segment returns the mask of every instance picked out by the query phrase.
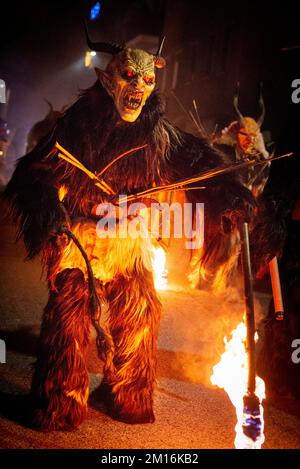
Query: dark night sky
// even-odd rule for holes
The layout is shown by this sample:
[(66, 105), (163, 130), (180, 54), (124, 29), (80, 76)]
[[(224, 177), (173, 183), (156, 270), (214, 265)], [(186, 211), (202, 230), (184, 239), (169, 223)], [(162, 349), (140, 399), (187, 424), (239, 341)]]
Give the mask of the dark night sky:
[[(32, 124), (46, 115), (47, 107), (44, 98), (50, 100), (56, 108), (60, 108), (74, 99), (78, 89), (90, 86), (95, 78), (94, 71), (83, 68), (83, 59), (86, 48), (82, 25), (82, 18), (87, 17), (90, 6), (97, 0), (49, 1), (23, 1), (1, 3), (1, 42), (0, 77), (5, 79), (12, 92), (7, 117), (10, 125), (15, 131), (20, 143), (24, 143), (25, 137)], [(163, 28), (165, 3), (173, 0), (101, 0), (102, 7), (100, 19), (95, 22), (90, 22), (89, 26), (94, 38), (123, 42), (141, 33), (160, 35)], [(249, 32), (249, 36), (245, 38), (251, 42), (251, 29), (253, 25), (253, 17), (258, 24), (265, 29), (269, 41), (278, 41), (278, 37), (284, 37), (287, 45), (300, 42), (299, 27), (295, 6), (297, 2), (281, 2), (279, 6), (268, 2), (245, 2), (236, 2), (236, 6), (229, 2), (222, 2), (220, 10), (215, 2), (210, 6), (207, 2), (204, 8), (214, 10), (216, 15), (224, 15), (224, 9), (231, 8), (232, 16), (238, 19), (243, 18), (245, 30)], [(289, 63), (287, 81), (297, 77), (300, 53), (290, 53), (286, 59)], [(192, 18), (195, 5), (199, 5), (199, 1), (187, 0), (190, 5), (190, 17)], [(300, 103), (299, 110), (291, 106), (291, 113), (300, 113)], [(189, 17), (183, 27), (189, 29)], [(251, 11), (252, 22), (246, 20)]]

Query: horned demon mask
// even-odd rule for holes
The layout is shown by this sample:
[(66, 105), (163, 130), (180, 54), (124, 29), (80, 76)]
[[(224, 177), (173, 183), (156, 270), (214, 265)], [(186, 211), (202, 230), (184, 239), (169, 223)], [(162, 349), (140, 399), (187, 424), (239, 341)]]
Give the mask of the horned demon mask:
[(261, 109), (261, 113), (258, 119), (256, 120), (250, 117), (244, 117), (239, 109), (238, 100), (238, 90), (234, 97), (233, 104), (238, 117), (237, 135), (236, 136), (238, 146), (240, 150), (246, 153), (250, 153), (256, 148), (259, 143), (259, 140), (261, 140), (261, 134), (260, 130), (264, 120), (265, 114), (265, 106), (262, 94), (262, 84), (260, 93), (259, 104)]
[(165, 67), (165, 61), (161, 56), (163, 41), (161, 43), (156, 54), (154, 55), (139, 49), (127, 48), (116, 44), (104, 43), (93, 43), (89, 37), (86, 29), (87, 42), (89, 47), (93, 50), (109, 53), (113, 55), (105, 71), (95, 68), (98, 78), (108, 93), (113, 99), (117, 110), (122, 120), (129, 122), (134, 122), (139, 116), (147, 100), (151, 94), (155, 86), (155, 69)]
[(255, 119), (251, 117), (244, 117), (239, 108), (238, 97), (238, 88), (233, 100), (234, 108), (237, 114), (238, 120), (234, 120), (230, 125), (222, 130), (221, 135), (216, 135), (213, 137), (213, 141), (218, 144), (222, 144), (232, 146), (237, 150), (237, 154), (241, 156), (254, 156), (260, 154), (267, 158), (269, 157), (269, 154), (265, 147), (265, 145), (261, 130), (265, 115), (265, 106), (262, 94), (262, 87), (261, 89), (259, 103), (261, 109), (261, 113), (258, 119)]

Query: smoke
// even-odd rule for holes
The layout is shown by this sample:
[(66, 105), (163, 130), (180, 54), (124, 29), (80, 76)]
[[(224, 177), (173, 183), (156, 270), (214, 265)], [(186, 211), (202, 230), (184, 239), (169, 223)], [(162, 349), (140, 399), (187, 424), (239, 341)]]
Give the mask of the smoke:
[[(174, 291), (165, 291), (160, 293), (164, 309), (164, 313), (161, 324), (159, 340), (159, 375), (180, 380), (209, 385), (213, 367), (219, 360), (224, 350), (224, 337), (230, 337), (231, 332), (243, 318), (245, 307), (242, 291), (237, 288), (228, 288), (223, 294), (215, 295), (208, 291), (188, 290), (178, 292)], [(255, 307), (256, 323), (258, 327), (263, 315), (263, 306), (260, 299), (255, 298)]]

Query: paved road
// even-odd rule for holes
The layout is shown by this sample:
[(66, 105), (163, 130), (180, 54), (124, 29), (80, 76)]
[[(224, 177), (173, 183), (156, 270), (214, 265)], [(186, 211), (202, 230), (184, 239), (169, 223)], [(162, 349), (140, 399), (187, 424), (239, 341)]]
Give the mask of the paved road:
[[(43, 434), (26, 428), (20, 421), (20, 410), (26, 406), (26, 397), (29, 387), (42, 308), (46, 300), (46, 289), (38, 262), (23, 263), (24, 252), (21, 244), (14, 246), (12, 242), (12, 228), (3, 225), (0, 230), (0, 260), (1, 264), (0, 275), (0, 338), (5, 338), (7, 343), (7, 364), (0, 364), (0, 447), (5, 448), (213, 448), (232, 448), (234, 439), (235, 412), (225, 393), (208, 384), (212, 367), (223, 350), (223, 336), (229, 333), (242, 318), (243, 303), (235, 290), (228, 291), (225, 297), (217, 298), (208, 293), (195, 291), (168, 291), (161, 293), (164, 310), (159, 339), (159, 359), (158, 382), (155, 399), (156, 423), (133, 426), (114, 421), (92, 403), (86, 420), (76, 432), (68, 433), (60, 432)], [(286, 402), (282, 411), (270, 404), (265, 405), (266, 442), (263, 448), (300, 448), (300, 416), (299, 407), (293, 403), (288, 407)], [(94, 344), (92, 339), (87, 362), (91, 373), (91, 391), (101, 381), (101, 365), (97, 358)], [(257, 299), (257, 315), (263, 314), (263, 307)]]

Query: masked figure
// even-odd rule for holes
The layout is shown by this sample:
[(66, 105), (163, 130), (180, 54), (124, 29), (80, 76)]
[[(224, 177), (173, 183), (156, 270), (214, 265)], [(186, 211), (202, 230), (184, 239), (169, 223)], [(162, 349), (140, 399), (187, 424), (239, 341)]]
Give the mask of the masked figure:
[[(244, 117), (241, 112), (238, 105), (238, 92), (234, 97), (233, 103), (238, 119), (223, 129), (220, 135), (216, 135), (213, 139), (215, 145), (222, 145), (222, 149), (226, 150), (231, 147), (234, 151), (234, 155), (233, 159), (237, 161), (249, 159), (265, 159), (270, 158), (270, 153), (266, 150), (261, 128), (265, 115), (265, 104), (261, 93), (259, 101), (261, 109), (261, 114), (257, 120), (251, 117)], [(270, 162), (267, 162), (266, 165), (247, 168), (241, 175), (243, 182), (252, 192), (255, 197), (259, 197), (262, 193), (268, 180), (270, 166)]]
[(11, 155), (9, 155), (9, 151), (11, 148), (12, 139), (11, 132), (6, 121), (0, 118), (0, 190), (2, 191), (6, 185), (9, 178), (11, 174), (12, 166), (9, 160), (10, 160)]
[(61, 116), (62, 112), (54, 110), (52, 104), (46, 100), (47, 104), (48, 104), (49, 108), (48, 112), (44, 119), (40, 121), (35, 123), (29, 132), (27, 138), (27, 144), (26, 151), (27, 153), (31, 152), (41, 139), (49, 133), (53, 128), (58, 118)]
[[(33, 425), (44, 430), (74, 429), (82, 422), (87, 410), (89, 377), (85, 359), (92, 322), (96, 327), (99, 318), (91, 315), (91, 286), (93, 282), (102, 301), (108, 301), (109, 313), (105, 333), (108, 346), (104, 364), (104, 376), (99, 395), (103, 397), (110, 413), (114, 418), (130, 423), (154, 422), (153, 397), (156, 374), (156, 344), (161, 310), (161, 306), (154, 287), (149, 241), (143, 238), (107, 239), (96, 234), (95, 206), (109, 199), (78, 167), (61, 159), (54, 147), (56, 140), (93, 174), (98, 174), (117, 156), (133, 148), (142, 147), (130, 157), (121, 159), (108, 167), (105, 173), (105, 182), (118, 194), (131, 194), (141, 190), (171, 182), (223, 164), (227, 162), (205, 139), (197, 138), (172, 126), (165, 117), (160, 97), (155, 88), (156, 70), (166, 65), (159, 51), (155, 56), (142, 50), (126, 48), (113, 44), (93, 43), (88, 39), (88, 44), (92, 50), (110, 53), (112, 57), (105, 71), (96, 69), (98, 79), (94, 85), (82, 93), (77, 101), (66, 110), (58, 120), (53, 130), (29, 153), (20, 159), (6, 192), (26, 245), (29, 260), (41, 252), (49, 283), (49, 299), (44, 311), (37, 361), (31, 389), (34, 404)], [(210, 263), (210, 247), (237, 230), (238, 224), (250, 214), (253, 201), (251, 194), (233, 174), (227, 174), (207, 182), (205, 190), (195, 190), (188, 193), (189, 200), (204, 202), (209, 237), (205, 242), (203, 252), (203, 267)], [(66, 228), (77, 238), (86, 256), (85, 260), (75, 243), (66, 236)], [(215, 263), (231, 254), (227, 251), (218, 253)]]

